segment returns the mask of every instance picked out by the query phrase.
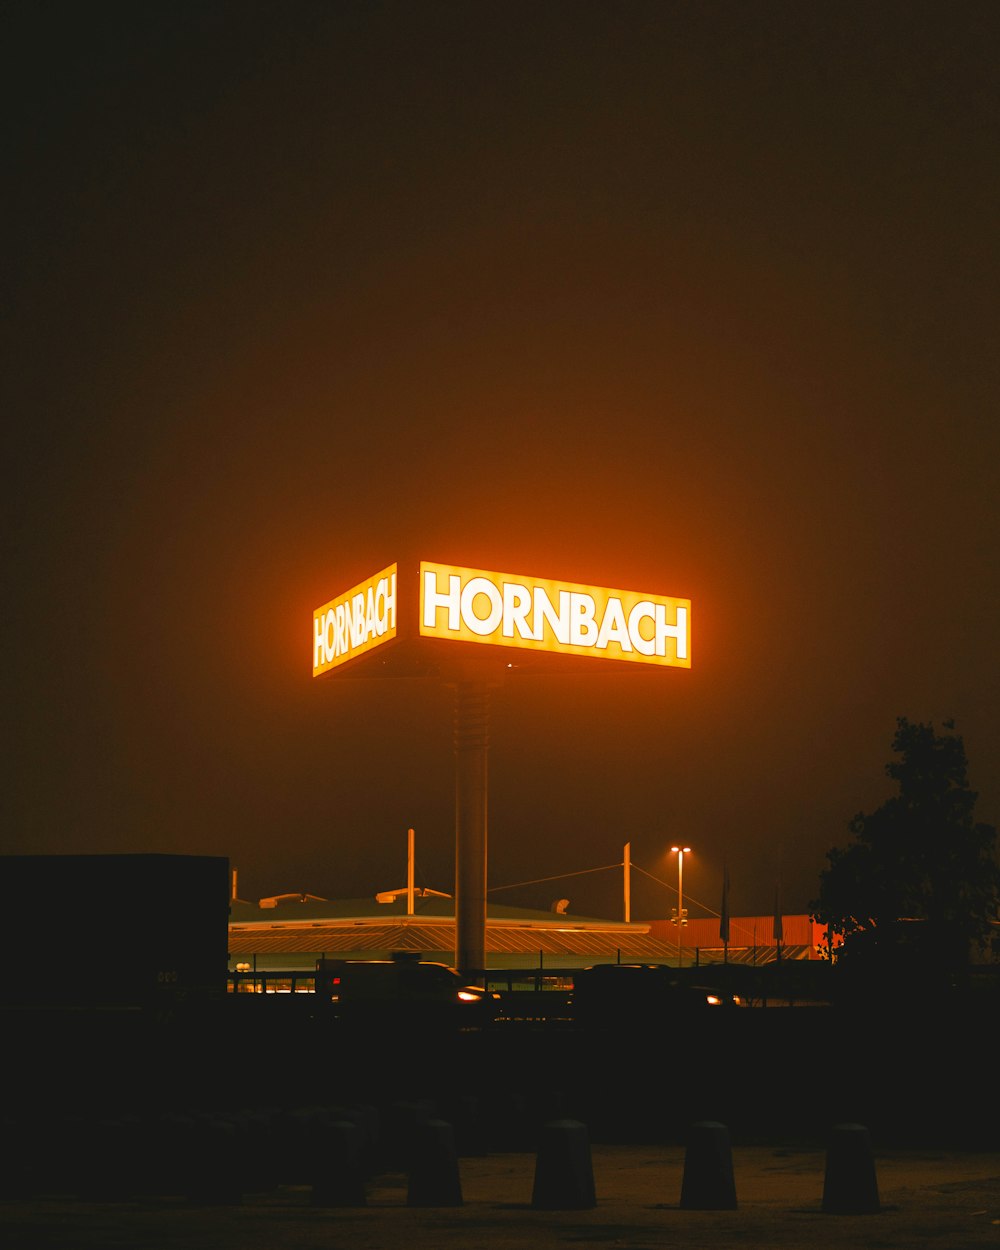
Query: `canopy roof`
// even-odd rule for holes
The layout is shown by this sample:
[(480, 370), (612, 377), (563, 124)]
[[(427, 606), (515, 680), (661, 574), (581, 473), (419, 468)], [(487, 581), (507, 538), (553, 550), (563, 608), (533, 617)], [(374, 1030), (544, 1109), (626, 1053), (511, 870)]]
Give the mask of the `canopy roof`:
[[(439, 895), (415, 899), (414, 914), (408, 916), (406, 894), (382, 904), (369, 899), (326, 901), (307, 895), (279, 896), (275, 906), (262, 907), (237, 901), (231, 904), (229, 943), (230, 956), (332, 954), (356, 953), (368, 956), (400, 950), (446, 955), (456, 948), (454, 900)], [(649, 923), (629, 923), (490, 904), (487, 909), (486, 952), (495, 967), (506, 957), (576, 958), (666, 961), (677, 949), (649, 935)]]

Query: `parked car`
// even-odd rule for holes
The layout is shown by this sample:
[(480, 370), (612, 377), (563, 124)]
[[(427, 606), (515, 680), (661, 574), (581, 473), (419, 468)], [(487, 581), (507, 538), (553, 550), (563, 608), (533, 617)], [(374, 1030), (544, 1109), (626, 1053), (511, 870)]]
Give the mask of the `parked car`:
[(389, 960), (356, 960), (322, 959), (317, 961), (316, 980), (317, 1003), (333, 1018), (359, 1026), (481, 1029), (492, 1023), (499, 1009), (499, 994), (465, 982), (457, 970), (443, 963), (402, 957)]
[(576, 973), (572, 999), (572, 1014), (576, 1023), (586, 1027), (612, 1028), (623, 1023), (664, 1024), (688, 1013), (742, 1005), (739, 996), (701, 978), (695, 979), (689, 970), (679, 970), (667, 965), (630, 963), (593, 965)]

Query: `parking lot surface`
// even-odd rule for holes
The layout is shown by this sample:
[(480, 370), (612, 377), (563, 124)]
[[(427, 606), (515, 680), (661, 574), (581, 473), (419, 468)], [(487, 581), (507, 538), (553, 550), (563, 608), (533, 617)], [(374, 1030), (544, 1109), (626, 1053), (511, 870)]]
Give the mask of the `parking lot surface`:
[(681, 1146), (596, 1145), (591, 1150), (597, 1205), (585, 1210), (540, 1210), (531, 1206), (536, 1156), (524, 1151), (460, 1159), (461, 1206), (410, 1207), (405, 1173), (384, 1173), (369, 1180), (364, 1207), (317, 1208), (307, 1186), (279, 1186), (226, 1205), (200, 1205), (169, 1195), (136, 1196), (119, 1202), (84, 1202), (70, 1195), (54, 1194), (2, 1201), (0, 1209), (6, 1244), (17, 1250), (87, 1250), (91, 1247), (128, 1247), (132, 1250), (320, 1250), (389, 1250), (442, 1250), (478, 1247), (506, 1250), (564, 1246), (617, 1247), (632, 1250), (670, 1246), (694, 1250), (722, 1247), (851, 1250), (861, 1247), (940, 1248), (1000, 1247), (1000, 1152), (874, 1151), (880, 1210), (861, 1216), (823, 1212), (825, 1151), (774, 1146), (734, 1147), (731, 1155), (738, 1208), (724, 1211), (680, 1209), (685, 1154)]

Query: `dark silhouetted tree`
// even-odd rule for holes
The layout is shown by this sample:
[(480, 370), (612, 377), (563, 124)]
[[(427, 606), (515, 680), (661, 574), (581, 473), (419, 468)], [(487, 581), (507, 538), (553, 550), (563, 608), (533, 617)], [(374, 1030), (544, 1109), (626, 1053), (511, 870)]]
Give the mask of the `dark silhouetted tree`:
[(886, 766), (887, 775), (897, 784), (899, 792), (869, 814), (858, 813), (848, 824), (855, 842), (828, 852), (829, 867), (820, 874), (820, 897), (810, 905), (814, 918), (844, 940), (838, 961), (847, 969), (912, 975), (931, 988), (966, 968), (973, 951), (988, 944), (1000, 899), (1000, 870), (996, 856), (997, 828), (973, 820), (977, 794), (969, 788), (964, 743), (949, 720), (940, 734), (932, 726), (899, 718), (892, 746), (899, 758)]

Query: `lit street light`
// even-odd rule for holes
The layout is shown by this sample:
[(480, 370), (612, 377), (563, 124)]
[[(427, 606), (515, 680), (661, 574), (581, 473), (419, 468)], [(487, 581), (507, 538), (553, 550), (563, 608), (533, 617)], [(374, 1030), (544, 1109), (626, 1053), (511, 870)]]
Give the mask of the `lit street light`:
[(687, 922), (686, 917), (686, 910), (683, 906), (683, 863), (684, 855), (691, 852), (691, 848), (687, 846), (675, 846), (671, 846), (671, 852), (678, 854), (678, 902), (675, 915), (678, 931), (678, 967), (682, 967), (682, 931)]

